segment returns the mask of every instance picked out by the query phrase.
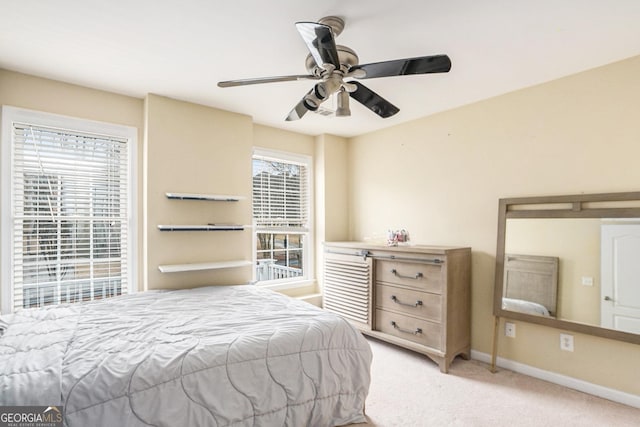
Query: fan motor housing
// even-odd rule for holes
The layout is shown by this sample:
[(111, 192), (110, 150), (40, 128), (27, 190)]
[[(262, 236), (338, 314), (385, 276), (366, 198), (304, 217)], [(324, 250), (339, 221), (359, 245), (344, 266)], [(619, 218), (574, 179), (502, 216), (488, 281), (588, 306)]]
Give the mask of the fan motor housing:
[(333, 32), (336, 37), (341, 34), (344, 29), (345, 23), (344, 19), (340, 17), (336, 16), (328, 16), (320, 19), (317, 23), (330, 26)]
[[(355, 52), (351, 49), (345, 46), (341, 45), (336, 45), (339, 61), (341, 65), (341, 71), (346, 72), (352, 67), (359, 64), (359, 59)], [(309, 73), (317, 76), (321, 75), (324, 69), (319, 66), (315, 61), (312, 55), (310, 54), (306, 56), (305, 65), (306, 68)]]

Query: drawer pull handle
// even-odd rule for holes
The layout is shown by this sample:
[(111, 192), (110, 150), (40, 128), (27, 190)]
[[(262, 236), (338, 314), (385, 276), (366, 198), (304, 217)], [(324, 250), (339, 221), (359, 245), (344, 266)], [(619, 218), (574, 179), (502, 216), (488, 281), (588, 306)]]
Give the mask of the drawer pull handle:
[(414, 275), (416, 276), (408, 276), (400, 274), (396, 269), (392, 269), (391, 271), (396, 277), (408, 279), (412, 279), (416, 280), (422, 278), (423, 276), (424, 275), (420, 272), (418, 272)]
[(404, 329), (398, 326), (395, 321), (391, 321), (391, 326), (392, 324), (393, 328), (401, 332), (410, 334), (417, 335), (422, 333), (422, 329), (417, 327), (415, 331)]
[(423, 302), (419, 300), (417, 300), (414, 304), (406, 303), (405, 303), (401, 301), (394, 295), (392, 295), (391, 298), (392, 301), (397, 304), (410, 307), (417, 307), (423, 305)]

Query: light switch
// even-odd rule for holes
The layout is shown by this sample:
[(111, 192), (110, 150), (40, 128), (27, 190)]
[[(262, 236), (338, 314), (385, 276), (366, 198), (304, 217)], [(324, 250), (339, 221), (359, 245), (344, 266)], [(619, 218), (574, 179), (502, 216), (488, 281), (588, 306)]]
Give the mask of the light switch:
[(581, 278), (581, 282), (583, 286), (593, 286), (593, 277), (584, 276)]

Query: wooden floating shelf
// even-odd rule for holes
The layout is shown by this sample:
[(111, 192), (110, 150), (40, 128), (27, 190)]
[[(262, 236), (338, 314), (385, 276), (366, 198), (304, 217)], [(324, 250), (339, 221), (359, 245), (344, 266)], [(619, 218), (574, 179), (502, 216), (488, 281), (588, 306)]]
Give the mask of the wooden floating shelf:
[(158, 229), (161, 231), (241, 231), (250, 226), (243, 225), (233, 224), (209, 224), (205, 225), (158, 225)]
[(201, 194), (193, 193), (179, 193), (167, 192), (165, 196), (169, 199), (186, 200), (193, 200), (216, 201), (237, 201), (245, 199), (245, 196), (227, 195)]
[(251, 261), (241, 260), (235, 261), (213, 262), (202, 263), (174, 264), (157, 266), (161, 273), (170, 273), (183, 272), (207, 270), (219, 269), (236, 268), (250, 266), (253, 264)]

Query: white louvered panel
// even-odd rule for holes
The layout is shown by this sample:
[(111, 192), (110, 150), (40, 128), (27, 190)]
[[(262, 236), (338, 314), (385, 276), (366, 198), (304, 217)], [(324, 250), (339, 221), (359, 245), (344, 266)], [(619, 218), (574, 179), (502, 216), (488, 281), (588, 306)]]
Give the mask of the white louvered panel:
[(338, 277), (346, 281), (353, 281), (357, 282), (365, 280), (365, 282), (368, 278), (364, 276), (369, 273), (366, 269), (362, 269), (358, 266), (354, 266), (342, 265), (334, 266), (326, 265), (326, 271), (334, 273)]
[(324, 269), (324, 308), (340, 315), (350, 320), (370, 326), (371, 322), (371, 290), (372, 276), (371, 259), (358, 256), (326, 253)]
[(368, 289), (363, 289), (362, 287), (344, 286), (340, 283), (334, 282), (331, 280), (325, 282), (325, 286), (327, 289), (331, 289), (333, 294), (340, 295), (349, 298), (360, 300), (368, 296), (369, 294)]
[(333, 311), (345, 317), (356, 319), (366, 324), (368, 320), (368, 304), (364, 303), (355, 303), (342, 298), (329, 295), (325, 300), (325, 308), (331, 311)]
[[(358, 276), (347, 275), (340, 271), (324, 270), (329, 275), (328, 282), (335, 284), (339, 286), (343, 286), (357, 291), (362, 289), (363, 285), (368, 282), (368, 273), (362, 273)], [(367, 280), (363, 282), (360, 281), (364, 276)]]
[(363, 311), (358, 312), (354, 311), (353, 307), (345, 305), (341, 303), (334, 303), (330, 301), (325, 301), (325, 309), (329, 310), (346, 318), (352, 320), (366, 324), (368, 324), (368, 315), (365, 315)]
[(352, 294), (347, 291), (343, 289), (330, 286), (325, 287), (330, 292), (327, 292), (327, 298), (331, 299), (338, 300), (355, 305), (360, 306), (360, 305), (367, 306), (368, 293), (356, 294)]

